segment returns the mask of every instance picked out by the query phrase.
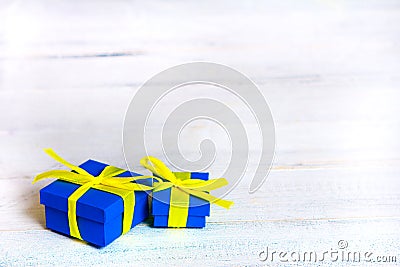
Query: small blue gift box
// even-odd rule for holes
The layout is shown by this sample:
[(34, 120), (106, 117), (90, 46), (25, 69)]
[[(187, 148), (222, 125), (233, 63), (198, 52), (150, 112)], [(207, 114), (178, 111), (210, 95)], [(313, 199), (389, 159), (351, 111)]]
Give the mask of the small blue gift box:
[[(117, 238), (122, 234), (123, 218), (124, 207), (122, 198), (117, 195), (103, 191), (91, 188), (77, 201), (77, 206), (76, 213), (79, 230), (83, 240), (100, 247), (106, 246)], [(68, 216), (68, 198), (80, 185), (59, 180), (57, 180), (40, 190), (40, 203), (45, 205), (46, 227), (50, 229), (63, 234), (70, 235)], [(134, 215), (132, 223), (132, 227), (145, 220), (149, 216), (148, 197), (148, 192), (142, 191), (134, 191), (135, 197)], [(88, 160), (79, 166), (94, 176), (99, 175), (107, 165), (93, 160)], [(127, 171), (117, 176), (119, 177), (142, 176), (138, 174)], [(137, 181), (143, 184), (151, 185), (151, 179)]]
[[(152, 213), (154, 220), (153, 227), (168, 227), (168, 222), (169, 216), (171, 188), (161, 191), (153, 192), (152, 199)], [(186, 228), (201, 228), (205, 227), (206, 221), (206, 216), (210, 216), (210, 203), (207, 201), (194, 196), (190, 195), (189, 203), (188, 216), (186, 224)], [(207, 173), (192, 172), (190, 176), (191, 179), (195, 179), (208, 180), (210, 175)], [(179, 176), (180, 172), (174, 172), (175, 175)]]

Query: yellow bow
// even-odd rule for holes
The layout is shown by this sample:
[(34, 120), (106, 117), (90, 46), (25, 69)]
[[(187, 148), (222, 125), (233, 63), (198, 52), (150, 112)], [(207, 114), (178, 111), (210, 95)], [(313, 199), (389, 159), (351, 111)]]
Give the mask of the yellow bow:
[(168, 222), (168, 226), (173, 227), (185, 227), (187, 222), (189, 203), (189, 197), (192, 195), (207, 201), (228, 209), (234, 202), (221, 199), (213, 196), (208, 193), (209, 191), (217, 189), (228, 184), (227, 179), (221, 178), (213, 179), (206, 181), (199, 179), (180, 179), (179, 175), (175, 174), (160, 160), (152, 156), (148, 156), (141, 159), (140, 163), (147, 169), (153, 172), (153, 174), (160, 176), (166, 181), (156, 178), (158, 180), (154, 184), (153, 192), (165, 190), (171, 188), (170, 203)]
[(85, 170), (66, 161), (59, 156), (51, 149), (45, 149), (44, 151), (51, 157), (62, 164), (70, 168), (73, 172), (66, 170), (54, 170), (45, 172), (36, 176), (34, 179), (33, 183), (46, 178), (57, 178), (61, 180), (82, 185), (72, 194), (68, 197), (68, 216), (70, 232), (71, 236), (78, 238), (82, 240), (79, 230), (76, 215), (76, 205), (79, 198), (83, 195), (91, 188), (93, 188), (118, 195), (122, 197), (124, 206), (123, 225), (122, 235), (130, 230), (134, 213), (135, 199), (134, 191), (147, 191), (152, 189), (152, 187), (131, 182), (142, 179), (154, 178), (151, 176), (141, 176), (116, 178), (116, 176), (127, 171), (125, 170), (111, 166), (105, 167), (103, 171), (96, 177), (92, 175)]

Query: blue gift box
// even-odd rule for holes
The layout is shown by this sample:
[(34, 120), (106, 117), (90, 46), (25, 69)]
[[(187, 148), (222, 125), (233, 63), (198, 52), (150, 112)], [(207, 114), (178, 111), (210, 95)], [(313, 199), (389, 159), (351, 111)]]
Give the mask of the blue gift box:
[[(100, 247), (106, 246), (117, 238), (122, 234), (123, 216), (124, 209), (122, 198), (117, 195), (92, 188), (78, 199), (76, 212), (79, 230), (83, 240)], [(59, 180), (57, 180), (40, 190), (40, 203), (45, 205), (46, 227), (50, 229), (63, 234), (70, 235), (68, 216), (68, 198), (80, 185)], [(135, 200), (134, 215), (132, 223), (132, 227), (147, 219), (149, 214), (148, 199), (148, 192), (142, 191), (135, 191)], [(88, 160), (79, 166), (94, 176), (98, 176), (107, 165), (93, 160)], [(140, 176), (141, 175), (127, 171), (117, 176), (119, 177)], [(137, 181), (139, 183), (151, 185), (151, 179)]]
[[(170, 203), (171, 188), (161, 191), (153, 192), (152, 199), (152, 214), (154, 219), (153, 226), (156, 227), (168, 227), (168, 223)], [(207, 201), (194, 196), (190, 195), (189, 203), (188, 216), (186, 224), (186, 228), (201, 228), (205, 227), (206, 221), (206, 216), (210, 216), (210, 203)], [(190, 176), (191, 179), (195, 179), (208, 180), (210, 175), (207, 173), (192, 172)], [(173, 172), (179, 177), (180, 172)]]

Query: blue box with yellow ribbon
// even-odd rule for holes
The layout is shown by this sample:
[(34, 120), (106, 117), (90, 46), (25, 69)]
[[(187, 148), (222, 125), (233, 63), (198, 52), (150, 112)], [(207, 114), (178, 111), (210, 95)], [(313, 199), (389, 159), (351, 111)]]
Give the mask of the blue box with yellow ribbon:
[(222, 187), (228, 184), (227, 180), (223, 178), (209, 179), (208, 173), (188, 172), (173, 172), (160, 160), (152, 156), (146, 156), (140, 160), (141, 165), (154, 174), (154, 181), (152, 191), (152, 214), (154, 218), (154, 227), (161, 227), (186, 228), (201, 228), (205, 226), (205, 217), (210, 216), (210, 203), (229, 209), (233, 202), (213, 196), (209, 192)]
[[(70, 168), (74, 171), (60, 170), (54, 170), (38, 175), (35, 181), (45, 178), (60, 178), (40, 190), (40, 203), (45, 205), (46, 227), (60, 233), (78, 238), (100, 247), (104, 247), (113, 241), (136, 225), (148, 218), (149, 213), (148, 198), (151, 183), (151, 179), (147, 179), (143, 176), (102, 163), (93, 160), (89, 160), (79, 166), (75, 166), (63, 160), (50, 149), (46, 153)], [(143, 180), (134, 180), (142, 176)]]
[[(179, 227), (173, 223), (170, 216), (177, 216), (171, 213), (170, 212), (171, 206), (171, 193), (174, 194), (173, 190), (176, 190), (173, 188), (169, 188), (161, 191), (153, 192), (152, 199), (152, 214), (154, 219), (153, 226), (156, 227)], [(192, 195), (190, 195), (187, 210), (187, 215), (186, 224), (180, 227), (192, 228), (201, 228), (205, 227), (206, 223), (206, 217), (210, 215), (210, 203), (205, 200)], [(172, 172), (176, 177), (182, 180), (193, 179), (199, 179), (205, 181), (209, 179), (209, 173), (191, 172)]]

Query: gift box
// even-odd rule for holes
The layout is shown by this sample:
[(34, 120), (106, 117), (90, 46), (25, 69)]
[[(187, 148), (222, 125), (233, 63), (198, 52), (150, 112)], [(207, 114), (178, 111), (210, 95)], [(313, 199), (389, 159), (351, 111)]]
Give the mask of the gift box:
[[(123, 232), (124, 204), (124, 199), (119, 195), (93, 188), (89, 188), (76, 202), (76, 220), (80, 235), (83, 240), (100, 247), (106, 246), (120, 236)], [(40, 190), (40, 203), (45, 205), (46, 227), (60, 233), (71, 236), (70, 228), (68, 199), (82, 185), (61, 180), (57, 180)], [(148, 218), (149, 212), (148, 199), (149, 191), (131, 191), (130, 194), (134, 194), (134, 202), (132, 223), (131, 228)], [(95, 178), (108, 166), (106, 164), (92, 160), (88, 160), (79, 166)], [(114, 177), (125, 177), (140, 176), (142, 175), (126, 171)], [(147, 185), (151, 185), (151, 179), (134, 181)]]
[(154, 180), (152, 192), (152, 214), (154, 218), (154, 227), (161, 227), (188, 228), (201, 228), (205, 226), (205, 217), (210, 215), (210, 203), (218, 205), (224, 208), (229, 209), (233, 202), (213, 196), (209, 192), (227, 185), (228, 181), (224, 178), (208, 179), (208, 173), (188, 172), (173, 172), (160, 160), (152, 156), (146, 156), (139, 161), (146, 169), (152, 172), (154, 176)]
[[(169, 226), (169, 213), (171, 206), (171, 192), (172, 188), (170, 188), (161, 191), (153, 192), (152, 197), (152, 214), (154, 219), (153, 226), (156, 227), (177, 227), (175, 226)], [(190, 195), (189, 197), (189, 201), (187, 218), (185, 228), (201, 228), (205, 227), (206, 221), (206, 216), (210, 216), (210, 203), (206, 200)], [(209, 177), (209, 173), (191, 172), (193, 173), (183, 172), (172, 172), (176, 177), (182, 180), (191, 179), (199, 179), (205, 181), (207, 181)]]

